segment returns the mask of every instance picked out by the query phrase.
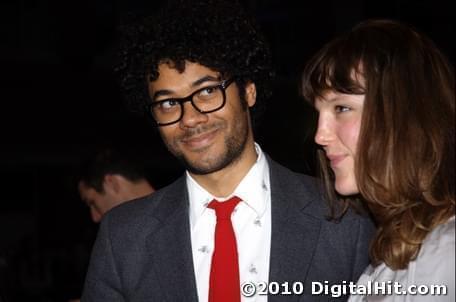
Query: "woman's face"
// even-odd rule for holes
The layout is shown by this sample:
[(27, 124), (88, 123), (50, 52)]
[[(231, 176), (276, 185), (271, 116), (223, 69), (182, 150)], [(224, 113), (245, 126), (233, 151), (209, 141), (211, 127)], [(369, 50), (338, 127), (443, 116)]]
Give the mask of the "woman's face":
[(342, 195), (351, 195), (359, 193), (355, 175), (355, 158), (364, 102), (364, 95), (344, 94), (332, 91), (328, 91), (323, 97), (315, 100), (315, 108), (319, 112), (318, 127), (315, 137), (315, 142), (322, 146), (330, 163), (331, 168), (334, 172), (335, 176), (335, 188), (338, 193)]

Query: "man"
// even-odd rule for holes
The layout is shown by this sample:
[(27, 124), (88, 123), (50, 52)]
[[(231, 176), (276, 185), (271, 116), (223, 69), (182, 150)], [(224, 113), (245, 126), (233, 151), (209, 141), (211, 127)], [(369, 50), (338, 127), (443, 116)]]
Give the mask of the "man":
[[(355, 281), (368, 263), (367, 247), (372, 228), (369, 220), (349, 212), (337, 224), (324, 219), (327, 212), (314, 179), (294, 173), (271, 160), (254, 141), (250, 111), (255, 111), (266, 96), (270, 70), (270, 57), (262, 38), (237, 4), (220, 1), (180, 1), (171, 4), (131, 33), (135, 35), (128, 43), (120, 69), (123, 74), (122, 81), (133, 107), (147, 107), (169, 151), (185, 165), (187, 171), (180, 179), (149, 197), (118, 207), (108, 214), (101, 225), (86, 281), (83, 301), (279, 301), (316, 300), (322, 297), (312, 296), (312, 281), (340, 284), (344, 281)], [(279, 294), (266, 296), (259, 293), (249, 298), (240, 296), (252, 295), (250, 283), (265, 294), (270, 289)], [(294, 285), (296, 294), (287, 295), (283, 287)], [(143, 91), (147, 91), (146, 106), (141, 104)], [(329, 295), (322, 300), (335, 300)], [(261, 282), (273, 284), (272, 288)]]
[(82, 200), (89, 206), (92, 220), (96, 223), (100, 222), (104, 214), (112, 208), (125, 202), (149, 195), (155, 191), (153, 187), (147, 179), (145, 170), (141, 165), (137, 164), (133, 158), (128, 158), (126, 154), (112, 148), (108, 148), (99, 152), (92, 158), (83, 165), (82, 170), (81, 177), (78, 184), (78, 189)]

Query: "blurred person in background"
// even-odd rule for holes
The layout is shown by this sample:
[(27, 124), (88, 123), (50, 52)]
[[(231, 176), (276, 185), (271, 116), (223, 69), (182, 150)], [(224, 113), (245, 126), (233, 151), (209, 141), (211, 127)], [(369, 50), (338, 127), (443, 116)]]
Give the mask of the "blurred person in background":
[[(123, 203), (149, 195), (156, 191), (148, 178), (145, 164), (141, 162), (137, 156), (119, 148), (105, 147), (97, 151), (82, 164), (78, 184), (79, 195), (89, 208), (92, 221), (96, 223), (100, 222), (104, 214), (113, 208)], [(78, 299), (72, 299), (67, 302), (76, 302), (81, 301)]]
[(92, 220), (96, 223), (100, 222), (104, 214), (114, 207), (125, 202), (146, 196), (153, 193), (155, 189), (147, 178), (145, 166), (132, 156), (128, 156), (126, 152), (112, 148), (105, 148), (97, 153), (82, 165), (82, 172), (78, 184), (78, 190), (81, 198), (89, 207)]

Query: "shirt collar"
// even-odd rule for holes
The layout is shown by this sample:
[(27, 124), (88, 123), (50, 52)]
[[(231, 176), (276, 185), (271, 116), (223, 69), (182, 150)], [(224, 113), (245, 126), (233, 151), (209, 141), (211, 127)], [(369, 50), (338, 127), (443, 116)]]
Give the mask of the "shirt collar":
[[(255, 211), (259, 218), (262, 217), (266, 209), (266, 204), (270, 199), (270, 193), (269, 170), (267, 161), (259, 145), (255, 142), (255, 148), (257, 155), (257, 160), (235, 189), (232, 194), (225, 199), (225, 200), (235, 195), (242, 199), (245, 204)], [(191, 176), (188, 171), (186, 171), (187, 189), (189, 194), (190, 210), (190, 218), (191, 226), (194, 227), (198, 219), (204, 212), (207, 208), (207, 204), (215, 198), (215, 197), (208, 192), (202, 187)]]

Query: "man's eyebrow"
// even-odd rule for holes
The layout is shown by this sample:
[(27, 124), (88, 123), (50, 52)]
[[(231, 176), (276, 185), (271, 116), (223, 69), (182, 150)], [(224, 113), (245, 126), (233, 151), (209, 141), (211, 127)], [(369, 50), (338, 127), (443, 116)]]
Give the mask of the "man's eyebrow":
[(194, 87), (198, 86), (206, 82), (208, 82), (221, 81), (220, 76), (216, 77), (207, 75), (207, 76), (201, 78), (193, 82), (191, 86)]
[[(220, 81), (220, 77), (218, 75), (217, 77), (208, 75), (198, 79), (191, 84), (191, 87), (196, 87), (206, 82), (213, 82)], [(154, 93), (152, 99), (154, 100), (161, 96), (165, 96), (173, 94), (173, 91), (168, 89), (161, 89), (163, 90), (159, 90)]]
[(169, 95), (173, 93), (171, 90), (163, 89), (161, 90), (159, 90), (154, 93), (152, 99), (154, 100), (159, 97), (162, 96), (164, 96)]

